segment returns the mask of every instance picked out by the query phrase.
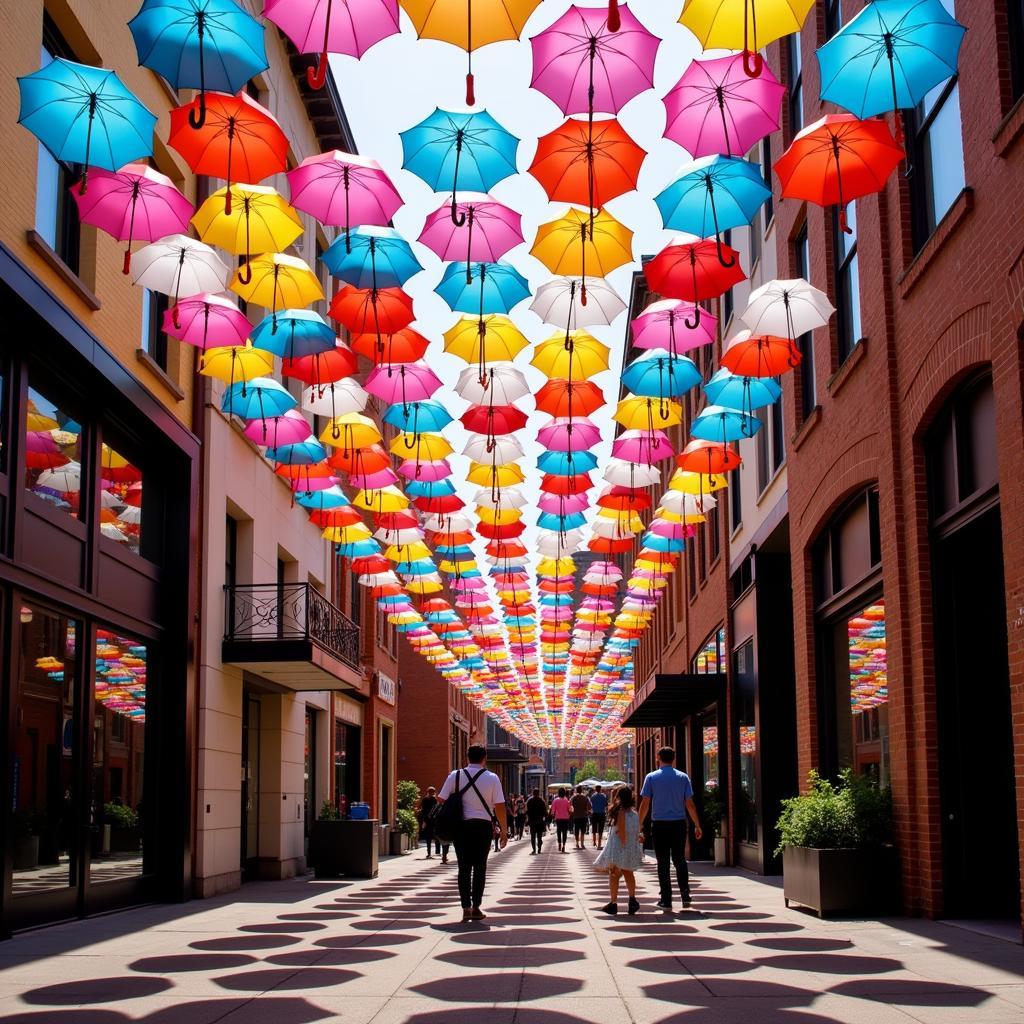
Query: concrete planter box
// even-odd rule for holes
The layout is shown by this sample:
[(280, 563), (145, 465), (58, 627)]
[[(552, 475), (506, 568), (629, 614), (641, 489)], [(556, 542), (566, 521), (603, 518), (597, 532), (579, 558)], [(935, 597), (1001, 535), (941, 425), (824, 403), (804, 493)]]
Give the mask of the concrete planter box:
[(408, 853), (410, 849), (410, 837), (403, 832), (392, 829), (389, 837), (390, 855), (399, 855)]
[(728, 839), (724, 836), (716, 836), (714, 839), (714, 866), (725, 866), (728, 862)]
[(786, 906), (796, 903), (813, 910), (822, 917), (834, 914), (864, 915), (894, 913), (897, 908), (898, 886), (898, 861), (895, 848), (890, 846), (873, 849), (820, 849), (801, 847), (787, 847), (783, 854), (784, 896)]

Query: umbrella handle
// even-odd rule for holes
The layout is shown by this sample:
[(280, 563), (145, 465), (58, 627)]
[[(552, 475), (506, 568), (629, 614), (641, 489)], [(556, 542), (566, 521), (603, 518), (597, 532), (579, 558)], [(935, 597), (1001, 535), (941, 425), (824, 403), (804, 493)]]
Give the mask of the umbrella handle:
[(743, 67), (746, 75), (751, 78), (757, 78), (761, 76), (763, 68), (763, 59), (759, 52), (744, 50), (743, 55)]
[(197, 30), (200, 87), (196, 105), (189, 111), (189, 124), (195, 131), (203, 128), (206, 121), (205, 76), (204, 51), (203, 42), (205, 30), (205, 11), (201, 10), (196, 13)]
[(618, 31), (621, 26), (621, 21), (618, 3), (618, 0), (609, 0), (608, 5), (607, 27), (609, 31), (613, 33)]
[(126, 275), (130, 274), (132, 254), (130, 246), (124, 253), (122, 268), (122, 273)]
[(324, 86), (329, 65), (328, 60), (328, 53), (325, 51), (319, 55), (316, 65), (308, 66), (306, 70), (306, 77), (308, 85), (314, 89), (320, 89)]
[(474, 75), (469, 71), (466, 76), (466, 98), (465, 96), (466, 105), (471, 106), (475, 106), (475, 88)]
[(692, 323), (689, 318), (684, 319), (684, 325), (689, 329), (694, 329), (698, 327), (700, 323), (700, 306), (695, 303), (694, 306), (694, 318)]

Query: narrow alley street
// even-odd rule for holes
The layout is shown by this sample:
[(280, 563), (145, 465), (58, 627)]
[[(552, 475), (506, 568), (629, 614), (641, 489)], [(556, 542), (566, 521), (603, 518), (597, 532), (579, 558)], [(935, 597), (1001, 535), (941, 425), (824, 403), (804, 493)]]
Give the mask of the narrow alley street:
[(423, 852), (383, 862), (378, 879), (340, 883), (303, 879), (246, 886), (233, 895), (177, 906), (154, 906), (23, 934), (0, 946), (0, 1021), (21, 1024), (214, 1024), (299, 1024), (330, 1020), (350, 1024), (656, 1024), (772, 1024), (958, 1022), (973, 1024), (1018, 1024), (1024, 1015), (1024, 948), (998, 937), (928, 920), (824, 921), (783, 905), (781, 887), (747, 874), (697, 865), (693, 911), (667, 915), (655, 909), (656, 883), (651, 864), (641, 873), (641, 914), (608, 918), (597, 909), (606, 901), (606, 878), (588, 869), (595, 852), (558, 854), (553, 842), (536, 858), (525, 840), (492, 857), (484, 922), (464, 926), (459, 920), (453, 865), (423, 860)]

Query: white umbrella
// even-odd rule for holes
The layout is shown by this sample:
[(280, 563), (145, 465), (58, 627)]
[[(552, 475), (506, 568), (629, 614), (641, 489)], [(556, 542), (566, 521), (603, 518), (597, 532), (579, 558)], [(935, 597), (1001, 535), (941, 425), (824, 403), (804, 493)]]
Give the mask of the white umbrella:
[(351, 378), (345, 378), (322, 386), (315, 385), (308, 390), (302, 404), (303, 409), (314, 414), (334, 419), (339, 416), (355, 412), (362, 412), (368, 402), (369, 396), (359, 383)]
[(543, 531), (537, 542), (537, 550), (543, 557), (556, 557), (563, 556), (573, 553), (579, 546), (582, 540), (582, 531), (577, 529), (567, 531), (563, 533)]
[(801, 278), (769, 281), (752, 292), (740, 319), (754, 335), (772, 335), (793, 340), (807, 332), (826, 325), (835, 311), (826, 294)]
[(486, 436), (480, 435), (473, 435), (467, 443), (462, 453), (477, 462), (503, 465), (524, 457), (524, 451), (519, 441), (512, 436), (502, 436), (491, 439), (492, 449), (488, 450), (488, 440)]
[(102, 535), (117, 542), (126, 543), (130, 540), (129, 536), (124, 533), (113, 523), (102, 523), (100, 529)]
[(53, 469), (42, 470), (36, 481), (36, 485), (64, 493), (76, 492), (80, 490), (81, 482), (81, 468), (79, 462), (69, 462), (63, 466)]
[(363, 574), (358, 577), (358, 583), (363, 586), (368, 587), (375, 587), (396, 584), (400, 583), (394, 571), (389, 570), (381, 573)]
[(481, 488), (475, 492), (473, 499), (476, 504), (504, 510), (520, 509), (527, 505), (527, 500), (516, 487), (502, 488), (495, 499), (489, 488)]
[(469, 366), (461, 372), (454, 390), (464, 399), (474, 404), (511, 405), (531, 391), (523, 373), (508, 363), (488, 363), (486, 370), (486, 388), (480, 384), (480, 372), (477, 366)]
[(136, 506), (128, 505), (121, 512), (117, 514), (117, 518), (124, 523), (132, 525), (137, 525), (141, 523), (142, 515), (142, 510), (140, 506)]
[(415, 543), (423, 539), (422, 531), (417, 528), (408, 528), (394, 529), (380, 528), (373, 534), (374, 538), (381, 540), (390, 545), (402, 545)]
[(172, 296), (175, 306), (180, 298), (204, 292), (216, 293), (223, 290), (232, 270), (211, 246), (182, 234), (173, 234), (149, 244), (136, 252), (132, 258), (133, 282), (148, 289)]
[(101, 490), (100, 494), (101, 502), (101, 507), (107, 509), (120, 507), (125, 504), (118, 496), (106, 490)]
[(462, 513), (451, 513), (440, 515), (435, 514), (427, 517), (423, 523), (423, 530), (433, 532), (462, 532), (473, 528), (472, 520), (466, 515)]
[(579, 278), (565, 277), (555, 277), (539, 287), (529, 308), (546, 323), (559, 327), (572, 329), (611, 324), (626, 307), (625, 302), (604, 277), (585, 277), (587, 302), (585, 306), (581, 302), (581, 282)]
[(636, 536), (636, 532), (628, 528), (619, 520), (597, 518), (593, 523), (591, 527), (593, 535), (614, 540), (629, 539)]
[(701, 497), (673, 490), (669, 490), (661, 497), (660, 508), (677, 515), (694, 516), (704, 514), (716, 506), (717, 500), (710, 494), (706, 494)]
[(618, 486), (644, 487), (660, 483), (662, 478), (662, 471), (656, 466), (649, 466), (616, 458), (609, 458), (603, 476), (610, 484)]

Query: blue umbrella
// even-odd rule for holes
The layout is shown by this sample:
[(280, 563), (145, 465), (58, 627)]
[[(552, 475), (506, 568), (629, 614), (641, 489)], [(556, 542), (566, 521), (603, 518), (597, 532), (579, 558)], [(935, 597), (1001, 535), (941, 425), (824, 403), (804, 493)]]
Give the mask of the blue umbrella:
[(315, 311), (304, 309), (286, 309), (266, 316), (251, 332), (252, 347), (270, 352), (282, 358), (293, 359), (329, 351), (336, 346), (336, 338), (333, 328)]
[(254, 76), (268, 67), (264, 38), (264, 26), (232, 0), (144, 0), (142, 7), (128, 25), (134, 38), (140, 64), (157, 72), (176, 89), (190, 88), (200, 90), (198, 113), (191, 111), (188, 120), (194, 129), (203, 128), (206, 115), (205, 92), (209, 90), (235, 94)]
[(564, 515), (559, 515), (554, 513), (542, 512), (538, 517), (537, 526), (542, 529), (563, 533), (583, 526), (586, 522), (586, 517), (584, 513), (571, 513)]
[(702, 381), (701, 373), (691, 359), (685, 356), (673, 358), (667, 355), (656, 355), (636, 360), (627, 367), (621, 378), (623, 383), (634, 395), (646, 397), (656, 397), (663, 403), (667, 397), (680, 396)]
[[(384, 422), (394, 426), (407, 433), (438, 432), (454, 420), (451, 414), (436, 400), (422, 400), (409, 403), (405, 405), (399, 404), (390, 407), (383, 417)], [(409, 445), (410, 449), (415, 445)]]
[(266, 449), (265, 456), (269, 461), (290, 465), (311, 465), (323, 461), (327, 456), (327, 452), (321, 443), (314, 439), (308, 440)]
[(405, 491), (408, 496), (430, 498), (455, 494), (456, 490), (455, 484), (449, 479), (435, 481), (410, 481), (406, 484)]
[[(481, 316), (494, 313), (507, 314), (516, 305), (530, 295), (529, 282), (512, 265), (500, 262), (478, 263), (469, 266), (465, 261), (456, 261), (447, 265), (443, 278), (435, 290), (453, 311), (477, 314)], [(471, 278), (467, 284), (467, 272)]]
[(487, 193), (497, 182), (517, 173), (516, 158), (519, 141), (485, 111), (470, 113), (449, 112), (438, 108), (423, 121), (400, 134), (403, 150), (403, 168), (417, 175), (436, 192), (452, 192), (451, 216), (454, 223), (460, 227), (465, 221), (465, 213), (458, 213), (455, 192), (460, 189)]
[(225, 414), (234, 415), (246, 420), (262, 419), (265, 439), (267, 418), (280, 416), (298, 404), (295, 398), (277, 380), (267, 377), (256, 377), (247, 382), (241, 381), (230, 386), (223, 394), (221, 405), (222, 410)]
[(20, 97), (19, 123), (32, 132), (58, 161), (82, 164), (81, 194), (86, 193), (88, 169), (91, 165), (114, 171), (133, 160), (153, 154), (153, 130), (157, 119), (124, 85), (114, 71), (55, 58), (36, 72), (18, 78)]
[[(942, 0), (875, 0), (867, 5), (817, 52), (821, 75), (820, 97), (835, 103), (862, 119), (883, 113), (917, 106), (932, 88), (957, 73), (959, 49), (966, 30), (949, 12)], [(903, 132), (901, 120), (897, 117), (897, 137), (902, 142)]]
[(568, 476), (589, 471), (596, 468), (598, 464), (597, 456), (588, 451), (570, 452), (546, 451), (538, 459), (538, 467), (543, 473), (561, 476)]
[(723, 230), (749, 224), (758, 209), (772, 194), (755, 164), (740, 158), (712, 155), (693, 161), (684, 168), (685, 172), (655, 198), (666, 228), (691, 233), (703, 239), (715, 235), (720, 263), (724, 266), (732, 266), (734, 261), (727, 262), (722, 253), (719, 234)]
[(379, 554), (381, 549), (379, 544), (373, 539), (368, 538), (361, 540), (337, 545), (338, 553), (349, 558), (365, 557)]
[(426, 575), (438, 572), (436, 567), (431, 559), (424, 559), (415, 561), (399, 562), (395, 564), (395, 571), (403, 575), (411, 576), (418, 575)]
[(387, 227), (361, 226), (352, 229), (349, 235), (338, 237), (321, 257), (331, 274), (360, 289), (373, 288), (400, 287), (411, 277), (423, 269), (406, 240), (394, 229)]
[(716, 442), (726, 443), (753, 437), (762, 426), (760, 419), (739, 411), (711, 404), (703, 409), (694, 420), (691, 426), (691, 434), (694, 438)]
[(320, 511), (338, 508), (349, 505), (350, 501), (338, 485), (324, 489), (300, 495), (296, 499), (297, 503), (309, 509)]
[(777, 382), (771, 378), (748, 377), (731, 373), (728, 369), (722, 368), (705, 384), (704, 389), (708, 398), (713, 404), (730, 409), (734, 409), (750, 414), (754, 409), (773, 404), (781, 395), (781, 389)]
[(648, 532), (643, 535), (641, 539), (641, 546), (650, 550), (661, 553), (670, 552), (678, 552), (685, 549), (685, 540), (659, 536)]

